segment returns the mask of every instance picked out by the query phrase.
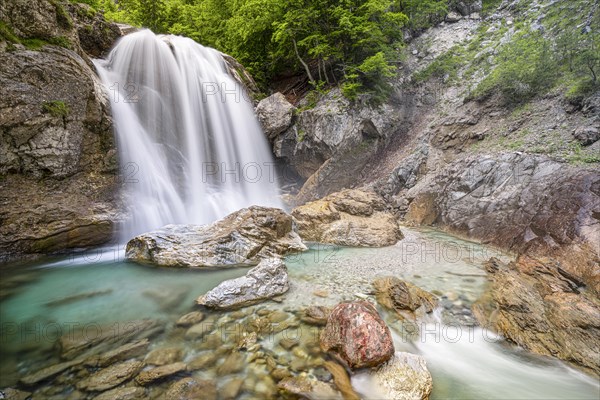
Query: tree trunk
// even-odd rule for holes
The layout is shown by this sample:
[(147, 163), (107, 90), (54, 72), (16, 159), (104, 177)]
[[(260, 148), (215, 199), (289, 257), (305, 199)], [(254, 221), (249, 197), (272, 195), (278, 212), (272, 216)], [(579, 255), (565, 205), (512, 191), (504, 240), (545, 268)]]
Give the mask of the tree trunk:
[(295, 39), (292, 39), (293, 44), (295, 53), (300, 62), (303, 66), (306, 72), (309, 79), (309, 81), (314, 88), (316, 85), (315, 81), (310, 71), (310, 69), (306, 62), (302, 59), (298, 51), (297, 46)]

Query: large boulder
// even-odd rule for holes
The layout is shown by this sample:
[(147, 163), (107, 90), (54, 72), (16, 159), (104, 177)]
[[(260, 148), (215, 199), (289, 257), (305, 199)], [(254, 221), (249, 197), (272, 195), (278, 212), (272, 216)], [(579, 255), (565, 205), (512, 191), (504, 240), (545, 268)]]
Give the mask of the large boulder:
[(386, 212), (383, 199), (377, 193), (353, 189), (349, 189), (341, 192), (332, 194), (322, 199), (298, 207), (293, 210), (292, 214), (297, 222), (299, 234), (304, 240), (349, 246), (366, 247), (380, 247), (392, 245), (403, 238), (395, 218), (391, 213)]
[(589, 372), (600, 376), (600, 365), (597, 358), (600, 353), (600, 301), (594, 293), (585, 289), (583, 282), (563, 269), (561, 264), (551, 259), (522, 256), (515, 262), (504, 264), (496, 259), (491, 259), (485, 266), (490, 275), (491, 283), (486, 293), (473, 307), (473, 311), (482, 326), (492, 329), (521, 346), (539, 354), (555, 356)]
[(197, 299), (197, 303), (210, 308), (221, 309), (227, 309), (238, 308), (248, 306), (282, 294), (288, 291), (289, 287), (287, 269), (282, 260), (275, 258), (273, 259), (263, 260), (255, 267), (248, 271), (246, 275), (242, 277), (225, 281)]
[(294, 114), (295, 107), (290, 103), (287, 100), (283, 94), (278, 92), (260, 101), (255, 109), (260, 122), (269, 140), (273, 140), (278, 135), (285, 131), (291, 125)]
[(377, 302), (384, 307), (397, 313), (402, 317), (414, 320), (418, 317), (433, 311), (437, 304), (435, 297), (430, 293), (408, 282), (406, 282), (394, 277), (387, 277), (383, 278), (379, 278), (372, 283), (375, 290)]
[(203, 267), (248, 266), (256, 265), (263, 259), (283, 256), (292, 253), (306, 250), (306, 246), (302, 243), (300, 237), (292, 230), (292, 217), (279, 209), (253, 206), (233, 213), (211, 225), (168, 225), (159, 230), (140, 235), (129, 241), (126, 248), (126, 258), (133, 261), (169, 267)]
[(432, 390), (432, 378), (430, 372), (428, 371), (425, 359), (421, 356), (409, 353), (401, 352), (397, 352), (393, 358), (372, 372), (370, 373), (379, 390), (381, 398), (399, 400), (427, 400)]
[(546, 255), (558, 259), (566, 270), (582, 278), (592, 290), (600, 294), (600, 273), (594, 260), (600, 253), (600, 174), (597, 169), (571, 166), (542, 156), (519, 153), (506, 153), (491, 155), (469, 156), (451, 163), (437, 172), (429, 174), (400, 196), (410, 202), (405, 217), (406, 222), (418, 225), (435, 225), (449, 231), (516, 252), (542, 256)]
[(394, 355), (394, 346), (389, 328), (381, 318), (373, 305), (365, 301), (342, 303), (336, 306), (328, 317), (327, 323), (320, 336), (320, 344), (323, 351), (330, 353), (352, 369), (377, 366), (389, 360)]

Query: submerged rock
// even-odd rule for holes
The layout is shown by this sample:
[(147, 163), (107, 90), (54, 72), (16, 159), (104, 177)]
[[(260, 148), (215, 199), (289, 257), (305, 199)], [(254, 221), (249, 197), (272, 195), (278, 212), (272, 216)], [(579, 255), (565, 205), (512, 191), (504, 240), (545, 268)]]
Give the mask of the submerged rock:
[(76, 385), (78, 389), (88, 391), (104, 391), (113, 388), (126, 381), (133, 378), (143, 367), (145, 363), (138, 361), (126, 361), (100, 370), (87, 378), (81, 381)]
[(437, 304), (435, 297), (430, 293), (421, 289), (413, 284), (406, 282), (394, 277), (377, 278), (373, 283), (376, 293), (377, 302), (388, 309), (396, 312), (403, 317), (409, 317), (413, 319), (426, 313), (431, 313)]
[(144, 386), (178, 373), (186, 371), (187, 367), (185, 363), (181, 362), (175, 363), (161, 366), (151, 369), (140, 372), (138, 376), (134, 379), (140, 385)]
[(174, 363), (182, 360), (184, 355), (184, 350), (179, 347), (169, 347), (165, 348), (160, 348), (153, 350), (148, 354), (144, 360), (146, 364), (159, 366)]
[(427, 400), (432, 390), (432, 378), (430, 372), (428, 371), (425, 359), (421, 356), (403, 352), (397, 352), (393, 358), (389, 361), (375, 370), (371, 374), (375, 382), (380, 388), (382, 397), (387, 399), (402, 400)]
[(344, 400), (360, 400), (360, 396), (355, 392), (351, 384), (350, 378), (346, 370), (343, 366), (331, 361), (328, 361), (324, 363), (325, 368), (330, 372), (332, 376), (336, 386), (343, 396)]
[(350, 303), (342, 303), (336, 306), (329, 316), (327, 324), (321, 333), (320, 342), (322, 350), (331, 353), (353, 369), (377, 366), (391, 358), (394, 353), (394, 347), (390, 331), (372, 304), (365, 301), (359, 301)]
[(0, 397), (1, 399), (10, 400), (25, 400), (30, 398), (32, 393), (12, 388), (9, 388), (11, 387), (0, 390)]
[(491, 259), (485, 266), (491, 277), (491, 284), (486, 292), (473, 307), (473, 312), (481, 325), (494, 330), (521, 346), (538, 354), (555, 356), (589, 372), (600, 375), (600, 365), (597, 358), (600, 352), (600, 300), (593, 292), (586, 290), (581, 280), (565, 271), (559, 262), (546, 258), (537, 259), (521, 255), (516, 262), (505, 264), (496, 259)]
[(184, 327), (188, 327), (199, 323), (203, 321), (204, 319), (204, 314), (201, 312), (195, 311), (184, 315), (177, 320), (176, 325), (179, 326)]
[(144, 339), (125, 344), (117, 348), (96, 356), (91, 357), (85, 361), (85, 364), (96, 367), (103, 367), (116, 363), (114, 362), (123, 361), (132, 358), (139, 357), (146, 353), (149, 343), (148, 339), (144, 337)]
[(79, 329), (65, 333), (58, 341), (61, 352), (61, 357), (65, 359), (72, 359), (84, 353), (92, 355), (104, 352), (112, 345), (121, 343), (125, 343), (131, 340), (148, 338), (164, 330), (164, 326), (158, 321), (147, 319), (142, 320), (130, 321), (104, 326), (95, 326), (93, 331), (91, 328), (85, 329)]
[(352, 189), (348, 189), (328, 196), (320, 200), (314, 201), (293, 209), (292, 214), (297, 221), (299, 234), (305, 240), (349, 246), (370, 247), (380, 247), (392, 245), (403, 237), (395, 217), (390, 213), (386, 212), (383, 198), (373, 192)]
[(94, 398), (94, 400), (134, 400), (143, 399), (147, 398), (146, 390), (143, 388), (135, 386), (128, 387), (121, 387), (110, 390), (102, 393)]
[(210, 308), (221, 309), (230, 309), (243, 307), (257, 303), (282, 294), (288, 291), (289, 287), (287, 269), (283, 261), (279, 259), (271, 259), (269, 260), (262, 260), (259, 265), (253, 268), (243, 277), (225, 281), (197, 299), (197, 303)]
[(304, 322), (308, 324), (324, 326), (327, 322), (327, 320), (332, 310), (328, 307), (322, 306), (310, 306), (304, 310), (300, 318)]
[(74, 360), (76, 361), (71, 361), (53, 365), (42, 369), (34, 373), (25, 376), (21, 378), (20, 382), (25, 385), (33, 385), (48, 379), (55, 376), (64, 371), (76, 365), (81, 364), (82, 360)]
[(329, 384), (305, 377), (299, 376), (291, 377), (285, 378), (278, 383), (277, 387), (281, 390), (287, 393), (296, 395), (302, 398), (311, 399), (343, 400), (343, 398), (341, 394), (334, 389)]
[(257, 265), (261, 259), (285, 256), (291, 253), (307, 250), (299, 237), (292, 229), (292, 217), (279, 209), (253, 206), (233, 213), (210, 225), (168, 225), (159, 230), (137, 236), (127, 243), (126, 258), (133, 261), (171, 267), (205, 267), (246, 266)]
[(217, 392), (215, 383), (213, 381), (205, 380), (200, 380), (192, 378), (184, 378), (172, 384), (166, 392), (163, 398), (170, 400), (194, 400), (198, 399), (209, 400), (217, 400)]

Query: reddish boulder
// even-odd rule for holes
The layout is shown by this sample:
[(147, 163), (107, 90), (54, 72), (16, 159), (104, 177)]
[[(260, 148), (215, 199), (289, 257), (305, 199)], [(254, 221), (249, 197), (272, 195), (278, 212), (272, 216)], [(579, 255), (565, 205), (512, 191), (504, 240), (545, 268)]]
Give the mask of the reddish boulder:
[(376, 366), (389, 360), (394, 355), (394, 347), (390, 331), (372, 304), (364, 301), (341, 303), (334, 308), (329, 317), (320, 338), (321, 348), (325, 351), (331, 353), (353, 369)]

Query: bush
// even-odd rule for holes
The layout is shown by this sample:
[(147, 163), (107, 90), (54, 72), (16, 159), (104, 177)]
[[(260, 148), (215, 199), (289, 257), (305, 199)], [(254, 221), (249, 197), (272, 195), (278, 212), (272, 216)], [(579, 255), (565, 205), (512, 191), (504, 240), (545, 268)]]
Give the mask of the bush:
[(69, 115), (69, 107), (64, 101), (56, 100), (54, 101), (48, 101), (42, 103), (42, 109), (46, 112), (50, 114), (55, 117), (61, 117), (63, 118)]
[(558, 65), (551, 43), (538, 33), (519, 33), (514, 36), (512, 41), (502, 48), (497, 58), (498, 64), (491, 74), (478, 85), (474, 92), (473, 97), (478, 98), (484, 98), (498, 91), (507, 103), (519, 103), (527, 101), (538, 95), (543, 94), (555, 85), (558, 77)]

